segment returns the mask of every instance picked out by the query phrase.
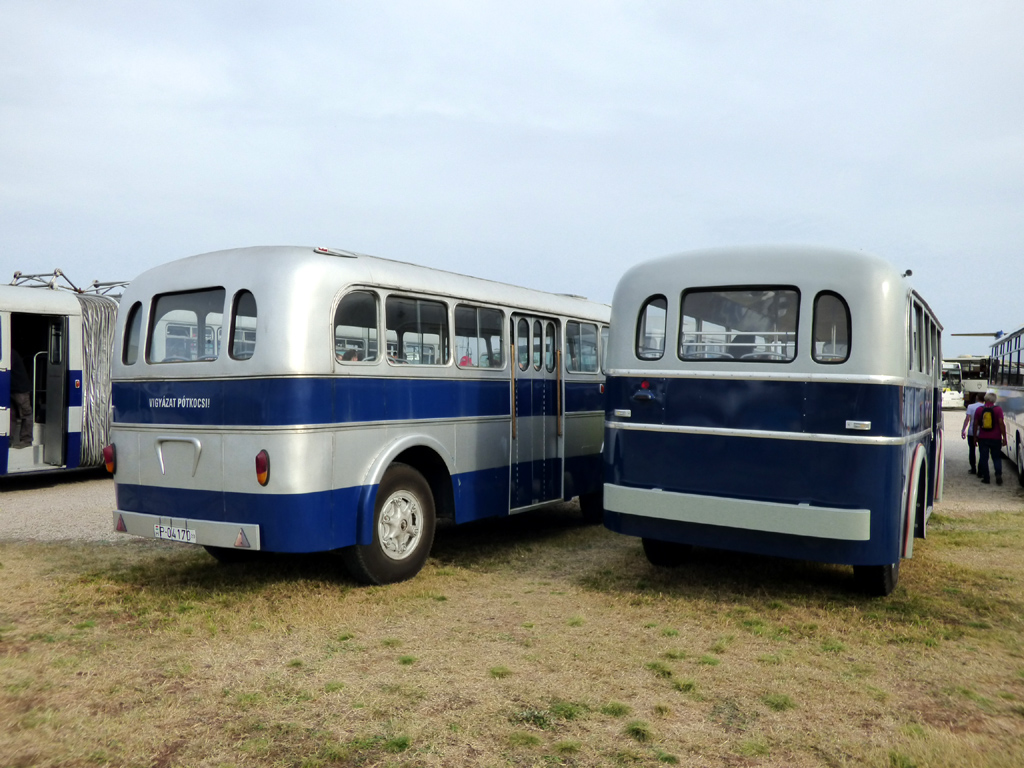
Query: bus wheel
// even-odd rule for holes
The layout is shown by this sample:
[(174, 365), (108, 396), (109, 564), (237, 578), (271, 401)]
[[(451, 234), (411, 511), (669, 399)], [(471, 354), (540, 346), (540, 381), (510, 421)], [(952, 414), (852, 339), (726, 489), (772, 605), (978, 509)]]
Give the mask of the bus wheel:
[(861, 591), (871, 596), (887, 596), (894, 590), (898, 581), (899, 569), (899, 561), (892, 564), (872, 566), (854, 566), (854, 576), (856, 584)]
[(419, 572), (427, 559), (433, 542), (435, 527), (435, 509), (433, 497), (428, 484), (420, 473), (408, 465), (396, 463), (387, 470), (378, 488), (376, 499), (373, 527), (373, 541), (366, 545), (354, 545), (343, 550), (343, 556), (350, 571), (357, 580), (371, 584), (383, 584), (409, 579)]
[(214, 558), (219, 562), (223, 564), (232, 564), (253, 562), (266, 553), (260, 550), (256, 550), (227, 547), (208, 546), (204, 545), (204, 549)]
[(583, 518), (585, 524), (590, 525), (599, 524), (603, 522), (604, 511), (603, 504), (603, 491), (599, 491), (592, 493), (579, 496), (579, 502)]
[(676, 567), (682, 564), (691, 553), (693, 549), (691, 545), (648, 538), (643, 538), (642, 543), (645, 556), (652, 565), (660, 567)]

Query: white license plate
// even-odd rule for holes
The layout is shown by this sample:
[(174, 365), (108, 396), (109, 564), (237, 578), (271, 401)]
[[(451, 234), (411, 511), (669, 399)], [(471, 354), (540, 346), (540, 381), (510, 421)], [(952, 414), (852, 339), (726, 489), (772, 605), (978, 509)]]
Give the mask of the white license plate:
[(172, 541), (191, 543), (197, 543), (197, 534), (194, 530), (183, 527), (173, 527), (154, 524), (154, 533), (156, 538)]

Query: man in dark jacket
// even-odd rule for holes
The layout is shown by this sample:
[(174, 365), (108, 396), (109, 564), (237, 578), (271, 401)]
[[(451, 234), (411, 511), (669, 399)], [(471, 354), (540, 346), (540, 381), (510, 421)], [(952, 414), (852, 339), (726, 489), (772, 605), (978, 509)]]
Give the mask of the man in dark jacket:
[(11, 384), (11, 401), (12, 405), (10, 437), (13, 448), (23, 448), (31, 446), (33, 439), (33, 420), (31, 400), (31, 382), (21, 356), (17, 351), (12, 349)]

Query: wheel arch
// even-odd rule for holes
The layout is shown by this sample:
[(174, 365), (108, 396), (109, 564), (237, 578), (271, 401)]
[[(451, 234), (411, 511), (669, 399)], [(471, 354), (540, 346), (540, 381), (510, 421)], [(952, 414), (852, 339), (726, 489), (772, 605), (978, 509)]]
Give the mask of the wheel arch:
[(905, 500), (903, 514), (904, 525), (901, 533), (902, 537), (901, 554), (902, 558), (911, 558), (913, 553), (913, 542), (915, 537), (924, 537), (926, 520), (925, 509), (927, 502), (927, 452), (923, 444), (919, 443), (915, 448), (910, 460), (910, 467), (903, 496)]
[(363, 486), (368, 492), (363, 493), (359, 507), (357, 541), (361, 544), (367, 544), (372, 538), (372, 529), (378, 487), (388, 468), (397, 462), (408, 465), (423, 475), (434, 497), (436, 517), (454, 518), (454, 495), (452, 481), (454, 463), (446, 447), (438, 440), (428, 435), (406, 435), (391, 442), (375, 457), (366, 475)]

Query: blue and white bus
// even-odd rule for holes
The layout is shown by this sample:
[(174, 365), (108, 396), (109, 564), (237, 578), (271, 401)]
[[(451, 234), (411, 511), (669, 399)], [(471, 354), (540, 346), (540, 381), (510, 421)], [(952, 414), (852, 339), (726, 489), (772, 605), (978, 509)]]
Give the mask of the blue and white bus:
[[(15, 274), (12, 284), (0, 286), (0, 476), (101, 467), (110, 423), (110, 361), (119, 292), (124, 282), (94, 283), (87, 288), (78, 288), (58, 270), (48, 274)], [(30, 387), (28, 402), (32, 412), (30, 435), (23, 442), (19, 431), (12, 428), (20, 423), (12, 407), (11, 388), (15, 354), (22, 360)]]
[(1024, 345), (1024, 325), (1013, 332), (1002, 336), (992, 345), (989, 366), (989, 386), (997, 392), (997, 404), (1003, 409), (1007, 438), (1006, 452), (1016, 465), (1020, 484), (1024, 487), (1024, 357), (1021, 350)]
[(118, 319), (118, 349), (113, 365), (113, 430), (108, 455), (116, 486), (115, 529), (129, 534), (200, 544), (221, 561), (238, 560), (258, 551), (301, 553), (340, 549), (354, 577), (367, 583), (383, 583), (409, 578), (420, 570), (430, 550), (438, 516), (459, 523), (510, 514), (579, 497), (586, 516), (600, 520), (603, 383), (599, 355), (611, 308), (576, 297), (537, 291), (350, 252), (322, 248), (256, 247), (193, 256), (142, 273), (125, 293)]
[(871, 594), (889, 594), (897, 582), (900, 559), (912, 556), (914, 537), (924, 537), (927, 519), (942, 488), (941, 378), (940, 325), (925, 300), (911, 288), (908, 278), (881, 259), (861, 253), (805, 247), (750, 247), (699, 251), (653, 260), (630, 269), (620, 280), (613, 299), (607, 369), (604, 506), (606, 525), (613, 531), (641, 537), (647, 558), (655, 565), (677, 564), (690, 545), (851, 565), (859, 584)]

